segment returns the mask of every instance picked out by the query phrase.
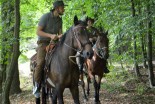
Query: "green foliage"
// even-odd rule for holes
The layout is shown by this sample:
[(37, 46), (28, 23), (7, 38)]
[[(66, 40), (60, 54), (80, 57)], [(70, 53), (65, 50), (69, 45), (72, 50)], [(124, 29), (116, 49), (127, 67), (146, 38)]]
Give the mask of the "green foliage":
[(123, 85), (123, 81), (124, 83), (126, 81), (129, 74), (127, 71), (123, 70), (118, 68), (118, 69), (115, 67), (110, 67), (113, 68), (109, 70), (112, 71), (107, 75), (106, 76), (106, 83), (105, 81), (102, 85), (102, 89), (103, 88), (109, 91), (110, 92), (116, 93), (114, 92), (118, 91), (121, 92), (125, 92), (126, 90)]
[[(20, 76), (20, 80), (21, 86), (22, 89), (27, 90), (32, 90), (32, 82), (31, 83), (30, 78), (26, 77)], [(27, 88), (27, 89), (23, 89), (25, 88)], [(30, 82), (31, 84), (29, 84)], [(32, 79), (32, 78), (31, 77), (31, 79)]]
[(136, 92), (139, 94), (137, 95), (142, 95), (146, 92), (148, 87), (142, 83), (138, 83), (137, 85)]
[(105, 89), (111, 93), (120, 93), (133, 92), (133, 90), (135, 94), (136, 93), (138, 95), (143, 95), (145, 92), (146, 94), (148, 90), (149, 92), (148, 87), (149, 86), (145, 85), (147, 84), (142, 82), (134, 76), (133, 75), (130, 70), (130, 72), (129, 72), (126, 70), (122, 69), (118, 67), (117, 69), (116, 66), (114, 67), (110, 67), (113, 69), (109, 69), (112, 71), (107, 75), (106, 74), (105, 80), (106, 78), (106, 81), (102, 83), (102, 88)]
[[(146, 17), (144, 9), (145, 9), (145, 3), (141, 2), (142, 6), (141, 7), (141, 11), (142, 13), (133, 18), (131, 16), (131, 3), (130, 1), (122, 0), (124, 1), (116, 0), (87, 0), (76, 0), (74, 1), (66, 0), (64, 1), (68, 6), (65, 7), (65, 12), (63, 16), (62, 15), (63, 21), (63, 31), (65, 32), (73, 23), (73, 19), (74, 15), (77, 15), (79, 19), (83, 18), (84, 16), (88, 16), (96, 19), (95, 24), (96, 28), (101, 26), (105, 28), (105, 30), (109, 30), (110, 46), (110, 52), (111, 58), (115, 59), (112, 61), (122, 61), (125, 63), (129, 62), (130, 63), (134, 62), (133, 61), (133, 43), (132, 38), (133, 34), (135, 34), (139, 37), (143, 33), (145, 34), (147, 30), (145, 25), (143, 28), (139, 28), (139, 23), (143, 21), (146, 21), (147, 17)], [(35, 0), (30, 0), (26, 1), (23, 1), (21, 6), (22, 24), (21, 34), (21, 39), (22, 43), (24, 38), (25, 39), (28, 37), (36, 37), (35, 30), (36, 32), (36, 26), (41, 15), (49, 10), (51, 6), (52, 2), (40, 0), (40, 2), (39, 2)], [(137, 41), (137, 45), (139, 52), (138, 56), (139, 62), (142, 58), (141, 52), (141, 48), (140, 37), (139, 39), (138, 37)], [(120, 52), (122, 53), (118, 54), (118, 50), (122, 51)], [(138, 10), (135, 12), (138, 14)], [(138, 7), (135, 8), (138, 9)]]
[(43, 13), (49, 11), (50, 7), (48, 7), (52, 4), (48, 4), (43, 0), (39, 0), (39, 3), (38, 0), (25, 0), (27, 1), (22, 1), (21, 4), (20, 9), (21, 7), (21, 36), (20, 34), (21, 38), (21, 42), (22, 41), (30, 37), (34, 38), (35, 36), (36, 38), (36, 27), (40, 18)]
[(22, 54), (20, 55), (20, 59), (19, 63), (24, 63), (30, 60), (28, 58), (26, 55)]
[[(109, 30), (109, 34), (108, 36), (110, 40), (110, 58), (111, 58), (113, 62), (121, 62), (124, 64), (130, 64), (134, 62), (133, 57), (133, 44), (134, 40), (133, 39), (133, 35), (137, 36), (136, 40), (137, 48), (137, 60), (140, 64), (144, 59), (143, 58), (141, 44), (141, 37), (145, 38), (144, 39), (145, 48), (146, 48), (147, 40), (146, 36), (147, 34), (147, 21), (153, 20), (152, 21), (152, 34), (153, 46), (154, 48), (155, 38), (154, 36), (155, 32), (155, 21), (154, 0), (144, 1), (137, 0), (137, 1), (134, 0), (135, 3), (136, 15), (135, 17), (132, 17), (131, 1), (127, 0), (72, 0), (64, 0), (65, 4), (69, 5), (65, 7), (65, 12), (63, 16), (62, 15), (63, 23), (63, 32), (65, 32), (73, 23), (73, 19), (76, 14), (80, 20), (81, 19), (86, 16), (90, 17), (95, 18), (95, 24), (93, 24), (97, 27), (104, 27), (105, 30)], [(26, 51), (28, 50), (26, 45), (28, 40), (32, 39), (37, 38), (36, 32), (36, 28), (39, 20), (42, 15), (43, 14), (47, 12), (52, 8), (52, 4), (54, 0), (22, 0), (20, 3), (21, 23), (20, 32), (20, 36), (21, 52)], [(14, 34), (12, 33), (8, 33), (13, 29), (12, 27), (14, 26), (14, 22), (9, 22), (10, 18), (6, 18), (6, 20), (4, 21), (0, 21), (1, 22), (0, 27), (0, 32), (5, 32), (5, 34)], [(3, 6), (5, 7), (0, 7), (0, 9), (6, 10), (9, 14), (1, 14), (1, 17), (9, 17), (9, 15), (13, 15), (14, 14), (11, 10), (13, 9), (8, 9), (7, 6)], [(146, 12), (147, 6), (149, 3), (151, 7), (151, 14), (148, 16)], [(9, 38), (9, 42), (7, 47), (9, 47), (12, 42), (13, 38)], [(7, 37), (11, 37), (10, 35), (0, 35), (0, 39), (4, 36), (4, 37), (9, 36)], [(3, 25), (8, 23), (11, 27), (5, 26)], [(11, 3), (6, 5), (12, 5), (10, 4), (14, 2), (13, 0)], [(2, 26), (6, 27), (8, 28), (3, 29)], [(153, 47), (153, 51), (155, 52), (155, 50)], [(1, 50), (1, 45), (0, 48)]]
[(8, 59), (11, 55), (11, 53), (12, 45), (15, 39), (13, 37), (14, 21), (14, 3), (13, 1), (7, 2), (5, 2), (3, 1), (0, 8), (1, 8), (1, 21), (0, 26), (1, 24), (0, 31), (1, 29), (0, 38), (1, 47), (0, 45), (1, 54), (0, 52), (1, 55), (0, 62), (4, 64), (8, 64)]

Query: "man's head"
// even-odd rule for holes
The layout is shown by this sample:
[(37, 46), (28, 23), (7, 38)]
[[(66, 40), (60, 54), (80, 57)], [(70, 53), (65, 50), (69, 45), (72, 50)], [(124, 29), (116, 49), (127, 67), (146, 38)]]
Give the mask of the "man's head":
[(90, 18), (89, 16), (87, 20), (87, 25), (90, 26), (92, 26), (94, 23), (95, 22), (94, 19)]
[(53, 9), (57, 11), (59, 15), (63, 15), (64, 11), (65, 11), (64, 6), (66, 6), (63, 1), (55, 1), (53, 4)]

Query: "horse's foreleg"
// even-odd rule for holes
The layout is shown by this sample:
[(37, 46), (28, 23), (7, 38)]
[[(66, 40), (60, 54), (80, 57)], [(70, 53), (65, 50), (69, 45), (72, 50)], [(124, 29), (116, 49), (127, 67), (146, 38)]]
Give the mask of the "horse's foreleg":
[(52, 104), (57, 104), (57, 100), (58, 98), (58, 103), (60, 104), (64, 104), (63, 97), (63, 91), (65, 90), (60, 88), (62, 87), (57, 87), (53, 89), (52, 92)]
[(88, 76), (87, 81), (87, 94), (89, 97), (90, 91), (89, 93), (90, 89), (89, 85), (90, 81), (90, 78)]
[(60, 104), (64, 104), (63, 97), (64, 88), (60, 87), (62, 85), (58, 86), (57, 86), (56, 90), (57, 88), (57, 93), (58, 103)]
[(95, 77), (95, 75), (92, 79), (95, 91), (95, 96), (94, 94), (95, 100), (96, 103), (97, 101), (97, 97), (98, 93), (97, 95), (98, 90), (97, 92), (98, 89), (97, 86), (98, 88), (97, 83)]
[(46, 96), (47, 98), (46, 94), (45, 87), (42, 87), (42, 104), (46, 104)]
[(101, 83), (101, 80), (103, 76), (98, 76), (97, 85), (97, 92), (96, 101), (100, 103), (99, 96), (100, 87)]
[(55, 88), (53, 88), (52, 91), (52, 104), (57, 104), (57, 93)]
[(81, 83), (80, 84), (82, 88), (84, 96), (84, 100), (88, 101), (86, 100), (88, 100), (86, 94), (85, 89), (85, 85), (83, 77), (83, 72), (80, 76), (81, 82), (80, 80)]
[(79, 97), (79, 93), (78, 84), (77, 86), (75, 85), (70, 88), (70, 89), (72, 96), (74, 100), (74, 103), (76, 104), (80, 104)]

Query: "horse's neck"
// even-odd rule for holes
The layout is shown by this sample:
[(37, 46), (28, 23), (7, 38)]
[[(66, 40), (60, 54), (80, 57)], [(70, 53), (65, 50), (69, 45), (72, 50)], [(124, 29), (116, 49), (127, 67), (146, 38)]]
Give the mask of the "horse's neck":
[(103, 60), (99, 57), (97, 48), (96, 43), (93, 47), (94, 52), (94, 56), (93, 56), (97, 62), (101, 60)]
[[(76, 53), (75, 49), (74, 51), (75, 48), (73, 46), (73, 39), (72, 41), (73, 37), (70, 35), (72, 34), (71, 31), (71, 29), (68, 33), (67, 35), (66, 33), (66, 37), (63, 44), (60, 46), (58, 50), (59, 50), (60, 54), (63, 54), (64, 57), (67, 57), (67, 60), (69, 56), (74, 56)], [(72, 37), (72, 38), (71, 39), (71, 37)]]

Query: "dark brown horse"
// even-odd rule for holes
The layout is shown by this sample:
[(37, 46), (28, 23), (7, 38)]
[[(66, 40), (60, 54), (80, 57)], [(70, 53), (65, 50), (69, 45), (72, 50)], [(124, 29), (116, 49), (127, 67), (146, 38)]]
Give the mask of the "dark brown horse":
[[(102, 78), (104, 73), (104, 69), (106, 68), (107, 58), (109, 57), (109, 53), (108, 49), (109, 41), (107, 37), (108, 33), (109, 32), (104, 32), (106, 33), (100, 33), (100, 34), (97, 38), (97, 40), (94, 46), (93, 45), (94, 54), (92, 58), (93, 59), (87, 59), (85, 63), (86, 67), (86, 70), (88, 74), (87, 77), (87, 94), (89, 95), (90, 88), (89, 87), (90, 80), (92, 79), (93, 85), (94, 85), (95, 93), (95, 102), (96, 104), (100, 103), (99, 97), (99, 93), (101, 81)], [(85, 99), (86, 97), (86, 96), (84, 88), (83, 87), (84, 93)], [(95, 76), (98, 76), (98, 79), (96, 80)], [(83, 81), (83, 78), (82, 79)]]
[[(52, 54), (52, 55), (49, 68), (50, 69), (47, 73), (46, 79), (47, 77), (46, 83), (52, 87), (52, 104), (56, 104), (57, 102), (57, 98), (59, 104), (63, 104), (64, 103), (63, 98), (63, 93), (65, 88), (69, 88), (70, 90), (75, 104), (79, 104), (79, 92), (78, 88), (79, 74), (79, 70), (77, 64), (75, 64), (71, 61), (69, 60), (71, 56), (75, 56), (77, 52), (79, 52), (86, 58), (90, 58), (93, 56), (93, 52), (90, 41), (89, 40), (88, 32), (86, 28), (86, 24), (84, 22), (78, 21), (78, 19), (75, 15), (74, 20), (74, 26), (71, 27), (64, 35), (61, 40), (56, 47), (55, 50)], [(73, 60), (75, 61), (74, 58)]]

